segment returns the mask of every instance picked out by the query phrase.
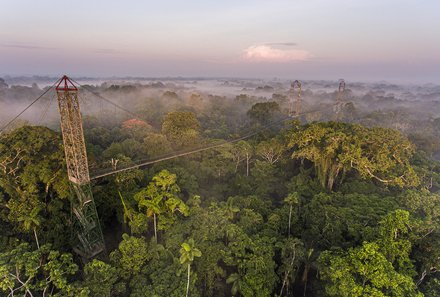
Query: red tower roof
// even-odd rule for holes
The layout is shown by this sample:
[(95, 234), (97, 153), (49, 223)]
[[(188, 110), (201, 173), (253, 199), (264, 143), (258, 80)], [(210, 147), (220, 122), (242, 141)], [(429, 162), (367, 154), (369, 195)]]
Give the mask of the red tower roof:
[(65, 75), (64, 75), (56, 87), (56, 91), (78, 91), (77, 87), (76, 87), (70, 79)]

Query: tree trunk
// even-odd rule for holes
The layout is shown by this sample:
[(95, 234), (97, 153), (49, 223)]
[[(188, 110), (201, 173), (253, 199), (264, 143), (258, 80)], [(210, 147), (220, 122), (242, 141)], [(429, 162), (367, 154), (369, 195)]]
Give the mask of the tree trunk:
[(156, 219), (156, 215), (154, 212), (153, 216), (154, 222), (154, 228), (155, 240), (157, 244), (157, 228)]
[(282, 297), (284, 289), (284, 287), (285, 287), (287, 283), (288, 273), (286, 273), (283, 281), (282, 287), (280, 293), (280, 297)]
[[(288, 290), (289, 286), (288, 281), (288, 277), (290, 273), (290, 270), (287, 270), (284, 278), (282, 287), (280, 293), (280, 297), (282, 297), (283, 291), (285, 286), (287, 285), (287, 292), (286, 296), (288, 296)], [(290, 264), (290, 268), (292, 269), (294, 262), (294, 261), (296, 257), (296, 251), (294, 251), (294, 254), (291, 260)]]
[(246, 176), (249, 176), (249, 158), (247, 154), (246, 161)]
[(132, 234), (131, 228), (128, 223), (124, 222), (122, 225), (123, 234), (124, 233), (129, 233), (131, 236)]
[(188, 297), (189, 293), (190, 277), (190, 264), (188, 264), (188, 269), (187, 284), (186, 293), (186, 297)]
[(36, 231), (36, 230), (35, 226), (33, 229), (36, 242), (38, 250), (39, 248), (40, 250), (40, 247)]
[(427, 273), (426, 269), (425, 269), (422, 274), (419, 280), (417, 281), (416, 286), (419, 286), (423, 281), (427, 274)]
[(290, 208), (289, 215), (288, 230), (288, 237), (290, 237), (291, 229), (291, 221), (292, 207), (293, 207), (291, 203)]
[(306, 295), (307, 287), (307, 279), (304, 285), (303, 297), (307, 296)]
[(305, 297), (306, 295), (307, 286), (308, 280), (308, 275), (310, 267), (310, 265), (308, 264), (306, 264), (304, 270), (303, 277), (302, 275), (302, 280), (304, 283), (304, 287), (303, 296)]

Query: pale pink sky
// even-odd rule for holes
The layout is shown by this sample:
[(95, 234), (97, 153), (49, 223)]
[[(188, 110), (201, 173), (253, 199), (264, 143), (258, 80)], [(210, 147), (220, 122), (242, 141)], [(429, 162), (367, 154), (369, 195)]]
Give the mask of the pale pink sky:
[(342, 77), (353, 79), (430, 82), (439, 82), (440, 50), (440, 20), (438, 16), (440, 1), (380, 0), (363, 1), (349, 0), (272, 0), (215, 1), (211, 0), (185, 1), (174, 0), (156, 1), (91, 1), (79, 0), (70, 4), (58, 1), (4, 0), (0, 12), (0, 75), (57, 75), (62, 74), (94, 76), (204, 76), (277, 77), (309, 79), (332, 79)]

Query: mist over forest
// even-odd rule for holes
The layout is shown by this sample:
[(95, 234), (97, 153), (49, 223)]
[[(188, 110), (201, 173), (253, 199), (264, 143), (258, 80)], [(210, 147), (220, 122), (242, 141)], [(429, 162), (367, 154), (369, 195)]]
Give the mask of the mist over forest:
[[(245, 297), (288, 296), (440, 296), (440, 84), (403, 84), (351, 82), (347, 77), (342, 91), (340, 80), (301, 80), (301, 91), (292, 87), (292, 80), (274, 79), (204, 78), (74, 78), (78, 93), (91, 183), (77, 188), (68, 179), (56, 92), (52, 87), (57, 77), (6, 77), (0, 80), (0, 268), (0, 296), (241, 296)], [(96, 205), (96, 223), (73, 206), (82, 192), (91, 194)], [(82, 238), (75, 218), (85, 228), (102, 230), (104, 248), (93, 254), (94, 245)], [(17, 119), (9, 122), (45, 91), (47, 92)]]
[[(79, 77), (77, 81), (88, 88), (80, 92), (82, 112), (84, 116), (106, 122), (110, 125), (117, 126), (133, 116), (96, 97), (92, 92), (98, 93), (122, 106), (130, 106), (129, 110), (142, 111), (142, 120), (160, 130), (163, 116), (172, 111), (184, 110), (194, 112), (198, 118), (208, 117), (214, 111), (232, 111), (224, 113), (225, 117), (231, 118), (228, 124), (239, 122), (233, 129), (238, 129), (250, 121), (245, 112), (255, 103), (274, 101), (280, 106), (280, 111), (286, 114), (288, 110), (290, 85), (292, 81), (277, 79), (269, 80), (253, 79), (161, 78), (116, 78), (108, 79)], [(419, 85), (415, 84), (400, 85), (383, 82), (367, 83), (347, 81), (344, 100), (353, 104), (353, 110), (344, 119), (367, 126), (378, 126), (396, 129), (411, 137), (421, 137), (429, 135), (436, 139), (440, 112), (440, 85), (430, 84)], [(45, 90), (52, 85), (56, 78), (48, 77), (7, 77), (0, 80), (0, 124), (6, 124), (10, 117), (18, 113)], [(329, 107), (336, 102), (339, 81), (321, 81), (302, 81), (302, 110), (307, 111)], [(43, 125), (55, 130), (59, 130), (59, 116), (55, 93), (44, 97), (27, 112), (22, 115), (18, 120), (34, 125)], [(324, 110), (315, 120), (330, 119), (332, 110)], [(210, 128), (201, 126), (202, 132)]]

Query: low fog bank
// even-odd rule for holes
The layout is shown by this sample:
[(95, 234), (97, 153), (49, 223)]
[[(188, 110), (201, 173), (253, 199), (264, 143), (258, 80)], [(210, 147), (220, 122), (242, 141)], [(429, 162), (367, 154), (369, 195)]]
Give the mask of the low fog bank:
[[(164, 116), (171, 111), (192, 111), (204, 123), (208, 123), (203, 129), (214, 136), (218, 125), (226, 125), (232, 130), (239, 130), (248, 120), (247, 113), (255, 103), (274, 101), (279, 105), (280, 112), (287, 115), (289, 108), (289, 93), (291, 81), (279, 79), (266, 80), (252, 79), (243, 79), (165, 78), (118, 78), (104, 79), (79, 77), (74, 79), (81, 85), (79, 95), (86, 126), (88, 121), (97, 121), (108, 127), (120, 126), (123, 121), (137, 117), (142, 119), (155, 129), (160, 130)], [(343, 116), (335, 119), (359, 123), (369, 126), (382, 126), (397, 129), (411, 136), (418, 137), (422, 134), (437, 135), (440, 121), (440, 85), (429, 84), (421, 85), (400, 85), (383, 82), (371, 83), (346, 81), (346, 88), (342, 97), (343, 105)], [(49, 77), (4, 77), (0, 82), (0, 126), (2, 127), (53, 84), (57, 79)], [(334, 105), (338, 96), (339, 81), (310, 80), (302, 82), (302, 101), (301, 108), (303, 112), (325, 108), (325, 111), (304, 118), (309, 121), (320, 120), (335, 120)], [(59, 116), (55, 91), (51, 90), (29, 109), (10, 128), (24, 124), (43, 125), (59, 131)], [(92, 94), (97, 93), (125, 109), (134, 112), (131, 114), (122, 110)]]

